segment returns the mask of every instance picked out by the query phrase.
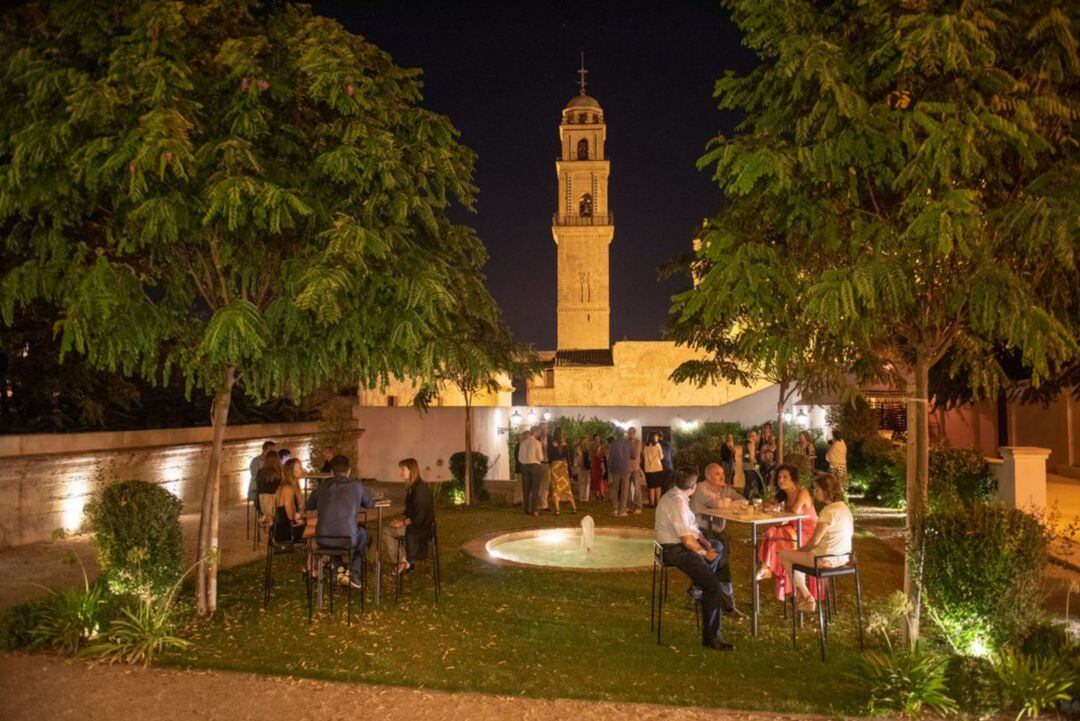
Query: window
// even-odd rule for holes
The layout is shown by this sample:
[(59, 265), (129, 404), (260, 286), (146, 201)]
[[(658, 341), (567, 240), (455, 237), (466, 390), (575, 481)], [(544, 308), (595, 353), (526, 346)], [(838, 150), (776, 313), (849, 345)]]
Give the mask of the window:
[(583, 217), (591, 217), (593, 214), (593, 199), (591, 194), (587, 193), (581, 197), (579, 205), (579, 215)]
[(589, 158), (589, 154), (588, 143), (587, 139), (581, 139), (577, 145), (577, 160), (586, 160)]
[(591, 302), (591, 291), (590, 276), (588, 272), (579, 273), (580, 295), (580, 302), (584, 304), (585, 303)]
[(586, 114), (584, 113), (579, 113), (578, 118), (578, 123), (582, 124), (586, 123)]
[(554, 373), (554, 369), (546, 369), (544, 375), (545, 383), (544, 387), (550, 388), (554, 388), (555, 384)]
[(387, 407), (397, 407), (397, 397), (392, 395), (386, 396)]

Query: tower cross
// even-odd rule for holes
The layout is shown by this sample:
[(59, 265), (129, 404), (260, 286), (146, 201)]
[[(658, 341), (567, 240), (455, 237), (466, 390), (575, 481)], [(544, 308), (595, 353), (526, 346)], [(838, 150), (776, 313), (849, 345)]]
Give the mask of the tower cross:
[(580, 77), (580, 94), (585, 96), (586, 92), (586, 83), (585, 76), (589, 71), (586, 70), (584, 66), (584, 54), (582, 51), (581, 56), (581, 66), (577, 72)]

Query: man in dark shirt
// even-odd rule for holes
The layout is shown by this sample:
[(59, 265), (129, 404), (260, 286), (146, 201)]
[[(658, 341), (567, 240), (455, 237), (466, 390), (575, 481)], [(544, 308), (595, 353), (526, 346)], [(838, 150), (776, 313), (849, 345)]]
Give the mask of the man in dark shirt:
[(374, 500), (370, 492), (360, 480), (351, 477), (351, 465), (347, 457), (339, 455), (333, 458), (331, 462), (333, 477), (325, 480), (311, 493), (305, 504), (305, 510), (318, 512), (318, 521), (316, 529), (316, 541), (321, 547), (336, 548), (350, 548), (353, 552), (350, 573), (341, 568), (341, 556), (333, 557), (339, 567), (338, 581), (343, 585), (350, 584), (355, 588), (361, 588), (361, 565), (369, 543), (366, 527), (358, 525), (357, 517), (360, 510), (374, 507)]

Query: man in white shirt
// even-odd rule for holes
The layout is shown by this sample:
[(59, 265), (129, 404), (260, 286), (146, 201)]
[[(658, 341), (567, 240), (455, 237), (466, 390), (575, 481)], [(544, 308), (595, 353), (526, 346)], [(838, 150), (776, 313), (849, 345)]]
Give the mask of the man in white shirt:
[(521, 440), (518, 447), (518, 459), (522, 480), (522, 502), (523, 510), (526, 515), (539, 515), (538, 510), (540, 487), (542, 476), (541, 464), (544, 458), (544, 451), (540, 440), (541, 430), (539, 426), (534, 426), (528, 435)]
[(681, 469), (675, 473), (675, 485), (661, 499), (656, 508), (655, 523), (656, 540), (662, 546), (664, 562), (683, 571), (702, 592), (702, 645), (713, 650), (731, 650), (734, 646), (723, 641), (721, 611), (723, 591), (718, 568), (721, 557), (700, 531), (690, 504), (690, 498), (694, 493), (698, 474), (693, 469)]
[[(743, 500), (742, 495), (733, 487), (727, 484), (723, 468), (719, 464), (711, 463), (705, 467), (705, 481), (697, 483), (690, 505), (697, 518), (699, 529), (709, 529), (709, 519), (701, 513), (706, 509), (722, 508), (722, 499), (728, 498), (732, 502), (739, 502)], [(723, 519), (714, 519), (712, 524), (713, 534), (709, 542), (718, 555), (717, 566), (717, 575), (721, 582), (722, 592), (722, 606), (725, 613), (743, 617), (735, 605), (728, 558), (729, 543), (724, 530), (726, 523)]]

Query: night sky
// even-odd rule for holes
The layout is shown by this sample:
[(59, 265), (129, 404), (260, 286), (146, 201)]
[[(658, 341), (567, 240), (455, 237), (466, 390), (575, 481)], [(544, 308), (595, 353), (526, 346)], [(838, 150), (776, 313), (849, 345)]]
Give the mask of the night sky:
[(611, 250), (612, 340), (659, 339), (671, 297), (685, 281), (657, 281), (657, 266), (687, 248), (700, 221), (719, 210), (718, 189), (694, 164), (716, 131), (730, 132), (735, 119), (716, 110), (712, 94), (714, 82), (727, 70), (746, 72), (754, 57), (740, 45), (740, 35), (716, 1), (618, 2), (468, 2), (404, 0), (314, 2), (315, 11), (336, 19), (390, 53), (398, 65), (423, 69), (425, 107), (447, 115), (461, 132), (461, 141), (477, 153), (478, 212), (454, 218), (473, 226), (489, 250), (487, 284), (518, 339), (548, 350), (556, 345), (556, 253), (549, 222), (557, 203), (554, 164), (559, 148), (557, 129), (562, 108), (577, 91), (579, 53), (584, 51), (589, 93), (601, 103), (608, 126), (607, 153), (611, 161), (610, 208), (617, 218)]

